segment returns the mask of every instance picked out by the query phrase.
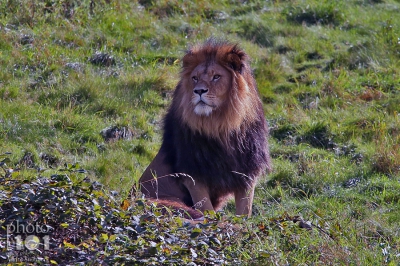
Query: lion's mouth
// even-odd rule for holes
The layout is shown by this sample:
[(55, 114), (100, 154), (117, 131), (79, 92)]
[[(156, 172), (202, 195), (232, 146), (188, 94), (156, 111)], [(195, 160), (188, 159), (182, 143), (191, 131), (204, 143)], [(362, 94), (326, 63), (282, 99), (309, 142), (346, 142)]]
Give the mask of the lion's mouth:
[(200, 99), (195, 105), (194, 108), (194, 112), (198, 115), (204, 116), (208, 116), (212, 113), (215, 108), (213, 105), (211, 105), (204, 101)]
[(216, 106), (212, 104), (207, 103), (207, 102), (202, 99), (199, 99), (197, 103), (194, 105), (198, 106), (196, 105), (204, 106), (208, 106), (212, 108), (215, 108)]

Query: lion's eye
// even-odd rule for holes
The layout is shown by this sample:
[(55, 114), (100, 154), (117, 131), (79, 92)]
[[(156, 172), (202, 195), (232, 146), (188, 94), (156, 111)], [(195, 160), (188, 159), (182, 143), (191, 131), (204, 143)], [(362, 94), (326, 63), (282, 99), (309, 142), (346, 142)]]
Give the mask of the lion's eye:
[(221, 76), (219, 75), (214, 75), (213, 77), (213, 81), (215, 81), (219, 80)]
[(196, 82), (198, 81), (198, 78), (195, 76), (193, 76), (192, 79), (195, 83)]

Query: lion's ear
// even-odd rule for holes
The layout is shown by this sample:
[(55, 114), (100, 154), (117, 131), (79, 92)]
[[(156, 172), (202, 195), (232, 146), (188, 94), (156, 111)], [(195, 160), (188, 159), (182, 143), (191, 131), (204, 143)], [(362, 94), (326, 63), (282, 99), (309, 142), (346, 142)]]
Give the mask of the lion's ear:
[(235, 49), (233, 49), (227, 56), (226, 60), (229, 67), (233, 69), (235, 71), (240, 73), (241, 74), (244, 69), (245, 65), (244, 60), (245, 62), (246, 57), (245, 53), (243, 51)]
[(194, 64), (194, 58), (192, 50), (188, 50), (187, 52), (182, 59), (183, 65), (184, 68), (190, 66), (188, 65)]

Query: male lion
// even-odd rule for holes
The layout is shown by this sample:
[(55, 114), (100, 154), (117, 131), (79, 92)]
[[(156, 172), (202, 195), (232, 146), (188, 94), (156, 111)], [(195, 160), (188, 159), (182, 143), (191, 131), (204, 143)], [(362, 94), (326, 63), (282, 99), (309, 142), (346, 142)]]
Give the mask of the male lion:
[(202, 45), (196, 46), (189, 50), (183, 58), (183, 66), (180, 80), (174, 92), (172, 103), (164, 119), (163, 141), (159, 152), (140, 178), (141, 191), (149, 198), (176, 209), (184, 209), (194, 219), (201, 218), (204, 210), (218, 210), (222, 208), (229, 196), (234, 195), (237, 214), (250, 216), (255, 186), (258, 178), (270, 169), (270, 159), (268, 145), (268, 130), (262, 106), (248, 60), (248, 56), (236, 44), (210, 39)]

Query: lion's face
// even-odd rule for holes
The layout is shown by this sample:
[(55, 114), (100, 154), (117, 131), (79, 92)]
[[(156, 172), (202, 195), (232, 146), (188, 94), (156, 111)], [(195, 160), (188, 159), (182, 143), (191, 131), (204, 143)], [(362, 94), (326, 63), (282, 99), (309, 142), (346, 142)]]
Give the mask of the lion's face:
[(183, 65), (181, 73), (181, 79), (175, 91), (173, 100), (172, 109), (183, 124), (187, 125), (194, 131), (218, 139), (224, 139), (226, 142), (232, 132), (239, 131), (248, 124), (262, 116), (262, 107), (251, 71), (247, 59), (247, 55), (235, 45), (227, 43), (221, 43), (210, 41), (204, 45), (196, 46), (189, 50), (183, 58)]
[(186, 89), (190, 90), (186, 93), (191, 93), (191, 101), (194, 113), (200, 116), (208, 116), (215, 110), (222, 106), (228, 100), (228, 91), (231, 86), (231, 73), (219, 64), (213, 63), (210, 66), (204, 63), (197, 66), (191, 73), (191, 87)]

